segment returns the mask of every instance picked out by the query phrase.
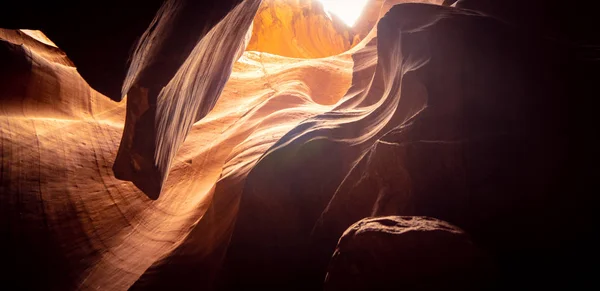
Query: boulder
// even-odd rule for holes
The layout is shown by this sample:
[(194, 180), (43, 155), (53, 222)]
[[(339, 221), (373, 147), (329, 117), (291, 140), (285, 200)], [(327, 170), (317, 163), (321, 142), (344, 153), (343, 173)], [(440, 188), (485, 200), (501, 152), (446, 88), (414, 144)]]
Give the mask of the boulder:
[(488, 289), (485, 285), (489, 280), (491, 272), (490, 264), (483, 253), (472, 243), (468, 235), (457, 227), (443, 221), (427, 217), (399, 216), (389, 216), (385, 217), (366, 218), (349, 227), (340, 239), (332, 258), (326, 278), (325, 291), (342, 290), (481, 290)]

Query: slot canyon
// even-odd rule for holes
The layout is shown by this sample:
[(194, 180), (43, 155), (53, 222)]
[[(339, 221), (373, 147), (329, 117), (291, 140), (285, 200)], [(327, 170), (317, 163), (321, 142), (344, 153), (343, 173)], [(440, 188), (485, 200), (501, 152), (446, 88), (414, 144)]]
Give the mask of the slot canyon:
[(600, 97), (600, 24), (591, 5), (584, 1), (504, 0), (367, 0), (363, 1), (303, 0), (168, 0), (59, 2), (7, 2), (0, 20), (0, 290), (592, 290), (599, 288), (593, 269), (597, 257), (595, 188), (599, 178), (594, 98)]

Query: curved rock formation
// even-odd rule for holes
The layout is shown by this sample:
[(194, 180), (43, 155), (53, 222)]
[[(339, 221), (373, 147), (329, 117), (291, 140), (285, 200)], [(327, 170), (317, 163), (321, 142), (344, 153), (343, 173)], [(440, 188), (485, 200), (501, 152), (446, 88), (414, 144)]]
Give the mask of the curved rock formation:
[(325, 281), (325, 290), (489, 290), (493, 285), (490, 277), (491, 267), (484, 255), (461, 229), (442, 221), (426, 217), (390, 216), (364, 219), (349, 227), (340, 238), (332, 258)]
[(305, 0), (264, 0), (262, 5), (258, 12), (254, 21), (253, 31), (248, 50), (258, 51), (296, 58), (321, 58), (340, 54), (350, 49), (353, 44), (355, 31), (344, 24), (334, 15), (327, 15), (319, 1)]
[(248, 50), (265, 52), (293, 58), (321, 58), (336, 55), (347, 51), (362, 41), (373, 29), (378, 21), (393, 5), (403, 3), (424, 3), (441, 5), (443, 0), (396, 0), (392, 1), (376, 0), (370, 0), (366, 6), (365, 11), (354, 26), (348, 27), (334, 14), (324, 11), (323, 5), (319, 1), (307, 0), (264, 0), (255, 17), (251, 41), (248, 46)]
[[(170, 171), (171, 179), (164, 188), (162, 199), (152, 202), (132, 184), (115, 178), (110, 169), (116, 158), (120, 136), (127, 125), (125, 110), (139, 111), (145, 108), (131, 101), (136, 95), (116, 104), (89, 88), (74, 68), (53, 62), (65, 56), (62, 51), (44, 46), (18, 31), (3, 31), (5, 49), (2, 56), (11, 67), (3, 67), (2, 105), (3, 177), (2, 205), (4, 217), (1, 221), (9, 223), (2, 248), (22, 250), (11, 255), (4, 263), (19, 262), (8, 275), (32, 290), (44, 285), (59, 289), (91, 288), (128, 289), (148, 267), (176, 249), (199, 221), (210, 226), (197, 247), (210, 254), (224, 241), (217, 237), (206, 239), (206, 233), (226, 231), (227, 221), (215, 221), (209, 216), (201, 220), (211, 202), (217, 182), (221, 176), (234, 178), (241, 183), (244, 175), (269, 146), (301, 120), (328, 110), (344, 93), (350, 85), (352, 61), (347, 54), (320, 60), (298, 60), (257, 52), (245, 52), (233, 67), (229, 82), (211, 114), (193, 126)], [(31, 281), (17, 279), (28, 273), (33, 274), (48, 273), (46, 279)], [(322, 86), (320, 79), (336, 79), (328, 86)], [(38, 155), (30, 155), (27, 151), (33, 144)], [(46, 49), (43, 54), (35, 50), (36, 45)], [(220, 196), (237, 195), (241, 193), (233, 191)], [(228, 58), (237, 59), (238, 49)], [(235, 215), (224, 211), (218, 215)], [(24, 177), (36, 176), (35, 181)]]
[[(114, 59), (90, 78), (90, 65), (107, 60), (81, 61), (87, 46), (63, 45), (68, 35), (54, 38), (58, 26), (49, 25), (48, 38), (42, 32), (29, 30), (0, 30), (0, 239), (2, 280), (24, 289), (186, 290), (191, 289), (321, 290), (329, 262), (339, 238), (349, 226), (366, 217), (394, 215), (428, 216), (447, 221), (465, 230), (497, 262), (501, 289), (519, 282), (524, 289), (567, 282), (587, 273), (569, 257), (575, 252), (586, 253), (584, 231), (594, 229), (581, 205), (594, 205), (578, 190), (594, 177), (580, 163), (595, 164), (588, 150), (594, 143), (571, 144), (595, 133), (584, 126), (591, 123), (582, 88), (595, 87), (580, 80), (599, 71), (583, 60), (597, 56), (592, 49), (546, 36), (533, 25), (528, 29), (488, 14), (502, 16), (497, 6), (472, 6), (473, 1), (458, 1), (454, 8), (399, 0), (372, 1), (353, 38), (347, 28), (340, 30), (316, 6), (304, 13), (282, 8), (277, 19), (293, 21), (273, 31), (265, 20), (274, 11), (257, 0), (206, 1), (168, 0), (154, 19), (146, 14), (132, 21), (131, 31), (112, 30), (115, 40), (108, 39), (112, 26), (128, 22), (119, 18), (99, 34), (97, 47), (89, 55), (106, 57), (103, 48), (119, 47)], [(300, 41), (296, 46), (272, 46), (261, 38), (271, 33)], [(130, 51), (131, 35), (141, 36), (127, 71), (122, 50)], [(97, 86), (98, 75), (116, 74)], [(570, 116), (565, 111), (574, 107), (585, 114)], [(126, 99), (116, 103), (108, 98), (126, 94)], [(135, 11), (133, 3), (122, 11)]]
[[(509, 259), (511, 253), (521, 256), (519, 261), (534, 264), (545, 251), (522, 252), (544, 243), (538, 240), (551, 234), (544, 221), (561, 221), (546, 206), (558, 207), (561, 188), (541, 181), (557, 181), (566, 160), (565, 129), (560, 117), (565, 104), (563, 83), (550, 81), (564, 79), (563, 72), (552, 69), (565, 49), (561, 43), (531, 36), (503, 22), (475, 11), (420, 4), (402, 4), (394, 7), (377, 25), (377, 59), (373, 77), (360, 88), (353, 85), (349, 94), (331, 111), (305, 121), (285, 136), (263, 156), (247, 178), (236, 225), (228, 253), (229, 274), (224, 281), (233, 286), (251, 286), (255, 288), (316, 289), (327, 264), (327, 258), (339, 236), (351, 224), (366, 216), (405, 214), (437, 217), (461, 226), (488, 248), (498, 254), (507, 278), (522, 278), (527, 272)], [(354, 64), (358, 69), (375, 62), (364, 57)], [(527, 236), (527, 244), (519, 240)]]
[[(68, 52), (69, 58), (76, 65), (77, 70), (91, 87), (114, 100), (121, 100), (121, 89), (127, 70), (127, 65), (130, 53), (136, 42), (147, 27), (164, 0), (150, 0), (139, 3), (135, 1), (103, 0), (90, 3), (70, 3), (66, 1), (58, 1), (33, 4), (26, 2), (15, 1), (11, 3), (10, 12), (5, 14), (0, 21), (0, 28), (40, 30), (62, 49)], [(197, 0), (191, 2), (201, 2), (205, 5), (211, 2), (206, 0)], [(217, 10), (213, 14), (220, 14)]]
[[(174, 74), (169, 74), (171, 70), (160, 70), (162, 77), (149, 83), (144, 70), (155, 70), (158, 62), (153, 59), (154, 54), (162, 53), (154, 48), (158, 41), (159, 48), (168, 47), (168, 51), (174, 50), (163, 34), (170, 29), (169, 24), (189, 21), (193, 18), (183, 0), (171, 0), (165, 2), (153, 24), (145, 34), (134, 54), (130, 70), (123, 86), (123, 94), (130, 93), (125, 128), (117, 157), (113, 169), (117, 178), (131, 181), (152, 199), (157, 199), (161, 192), (175, 156), (194, 123), (204, 117), (215, 105), (231, 72), (233, 64), (245, 49), (247, 34), (261, 0), (244, 1), (231, 10), (227, 16), (217, 24), (197, 42)], [(167, 67), (173, 69), (171, 62)], [(166, 60), (171, 61), (168, 53)]]

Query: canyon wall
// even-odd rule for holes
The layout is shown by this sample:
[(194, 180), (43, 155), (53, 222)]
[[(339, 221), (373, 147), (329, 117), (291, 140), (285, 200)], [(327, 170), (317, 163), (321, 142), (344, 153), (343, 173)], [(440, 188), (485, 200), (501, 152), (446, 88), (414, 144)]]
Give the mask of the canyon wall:
[[(336, 17), (329, 18), (318, 4), (307, 1), (202, 1), (168, 0), (153, 18), (145, 15), (113, 42), (99, 35), (108, 51), (136, 35), (129, 64), (117, 53), (112, 61), (124, 67), (93, 74), (93, 65), (107, 56), (91, 49), (90, 54), (104, 56), (94, 62), (84, 59), (86, 47), (66, 42), (47, 16), (33, 22), (8, 22), (7, 29), (0, 29), (0, 218), (1, 280), (23, 289), (185, 290), (190, 289), (227, 290), (322, 290), (329, 270), (328, 286), (375, 286), (371, 276), (345, 276), (356, 269), (349, 260), (339, 260), (350, 233), (358, 240), (360, 227), (381, 223), (377, 228), (411, 228), (412, 224), (381, 216), (414, 216), (416, 225), (457, 239), (465, 256), (481, 251), (496, 271), (485, 286), (498, 288), (554, 286), (570, 288), (594, 276), (573, 258), (589, 258), (592, 204), (586, 195), (585, 181), (595, 181), (583, 164), (594, 164), (591, 112), (582, 89), (595, 87), (583, 78), (599, 71), (587, 61), (596, 57), (594, 46), (575, 45), (576, 34), (545, 34), (536, 16), (517, 21), (505, 15), (517, 2), (504, 5), (460, 0), (452, 8), (438, 1), (372, 0), (354, 29), (343, 26)], [(431, 245), (439, 240), (423, 234), (422, 244), (410, 245), (410, 232), (400, 231), (392, 238), (380, 234), (360, 246), (360, 250)], [(423, 276), (435, 259), (411, 270)], [(204, 10), (216, 12), (210, 17), (197, 17)], [(406, 252), (392, 252), (401, 261)]]

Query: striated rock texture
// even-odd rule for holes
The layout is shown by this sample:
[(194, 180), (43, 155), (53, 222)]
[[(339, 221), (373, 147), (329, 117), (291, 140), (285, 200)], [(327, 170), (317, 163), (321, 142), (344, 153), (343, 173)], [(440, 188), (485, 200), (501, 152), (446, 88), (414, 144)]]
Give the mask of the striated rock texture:
[(484, 247), (492, 250), (503, 267), (501, 271), (507, 282), (521, 279), (534, 286), (537, 280), (526, 270), (547, 261), (543, 256), (558, 246), (545, 239), (552, 236), (555, 223), (563, 225), (559, 210), (569, 211), (560, 198), (569, 187), (566, 181), (569, 155), (563, 111), (569, 102), (565, 85), (566, 71), (557, 70), (565, 60), (561, 58), (569, 49), (565, 43), (533, 35), (505, 22), (474, 11), (440, 6), (407, 3), (395, 6), (380, 20), (377, 29), (376, 58), (368, 45), (353, 54), (356, 76), (372, 72), (367, 83), (355, 78), (347, 96), (332, 110), (305, 121), (278, 141), (261, 159), (248, 176), (241, 199), (238, 217), (226, 260), (229, 275), (223, 280), (226, 284), (258, 288), (309, 289), (319, 286), (331, 252), (338, 238), (349, 225), (365, 217), (383, 215), (423, 215), (444, 219), (466, 230)]
[(427, 217), (391, 216), (363, 219), (348, 228), (340, 238), (332, 258), (325, 281), (325, 290), (486, 290), (493, 286), (493, 281), (490, 280), (491, 268), (483, 253), (476, 247), (462, 230), (448, 223)]
[[(118, 233), (129, 227), (135, 212), (124, 210), (125, 217), (116, 205), (130, 209), (143, 206), (144, 202), (137, 200), (145, 195), (115, 179), (110, 169), (122, 130), (126, 104), (118, 104), (91, 89), (73, 67), (57, 61), (64, 59), (64, 53), (54, 47), (37, 43), (23, 32), (1, 30), (0, 53), (2, 82), (0, 89), (1, 102), (0, 133), (2, 157), (0, 198), (2, 265), (1, 281), (20, 289), (76, 289), (91, 285), (114, 288), (134, 279), (118, 272), (105, 264), (125, 255), (107, 251), (119, 245), (123, 252), (143, 240), (128, 245), (119, 243)], [(138, 258), (129, 264), (131, 270), (145, 266), (145, 261)], [(117, 192), (113, 185), (122, 185), (130, 191)], [(103, 280), (98, 279), (98, 269), (107, 272)], [(140, 201), (132, 204), (127, 203), (128, 199)], [(113, 236), (117, 241), (108, 242)]]
[[(146, 108), (131, 102), (133, 95), (118, 104), (92, 90), (73, 67), (55, 63), (66, 55), (61, 50), (38, 43), (23, 31), (3, 31), (2, 70), (2, 196), (2, 249), (17, 250), (2, 258), (3, 268), (11, 271), (1, 277), (27, 289), (99, 289), (122, 290), (152, 281), (142, 276), (151, 265), (164, 266), (160, 259), (179, 258), (179, 246), (189, 241), (193, 247), (185, 257), (193, 263), (206, 263), (206, 269), (189, 269), (194, 274), (178, 282), (168, 282), (169, 286), (190, 287), (190, 280), (210, 285), (219, 262), (210, 259), (223, 251), (237, 210), (229, 200), (239, 198), (245, 175), (271, 144), (302, 120), (330, 109), (348, 89), (352, 72), (352, 59), (347, 54), (319, 60), (299, 60), (258, 52), (245, 52), (233, 66), (228, 84), (208, 116), (192, 127), (169, 172), (169, 179), (163, 189), (161, 199), (152, 201), (132, 183), (116, 179), (111, 169), (116, 161), (120, 138), (126, 126), (126, 111), (138, 112)], [(226, 203), (218, 212), (206, 212), (219, 202)], [(237, 49), (230, 57), (232, 63), (239, 57)], [(323, 86), (322, 80), (337, 80)], [(227, 179), (226, 183), (215, 186), (220, 179)], [(26, 276), (34, 276), (39, 280), (26, 280)]]
[[(324, 11), (321, 2), (309, 0), (264, 0), (258, 12), (254, 21), (252, 37), (248, 46), (248, 50), (260, 51), (288, 57), (301, 58), (320, 58), (340, 54), (351, 48), (355, 43), (354, 30), (346, 25), (334, 15), (329, 15)], [(364, 30), (368, 32), (370, 28)]]
[[(153, 81), (146, 85), (144, 70), (157, 71), (154, 65), (158, 63), (153, 57), (157, 53), (154, 46), (164, 44), (169, 50), (173, 50), (168, 37), (162, 35), (171, 29), (170, 22), (189, 21), (192, 17), (184, 0), (171, 0), (165, 2), (152, 25), (142, 38), (133, 56), (130, 70), (123, 86), (123, 94), (130, 93), (125, 128), (117, 157), (113, 169), (117, 178), (131, 181), (152, 199), (157, 199), (161, 192), (174, 158), (186, 136), (194, 123), (204, 117), (215, 105), (231, 72), (233, 64), (244, 50), (247, 42), (247, 34), (261, 0), (244, 1), (231, 10), (227, 16), (217, 24), (197, 42), (173, 75), (167, 70), (160, 69), (161, 81)], [(173, 76), (166, 84), (165, 76)], [(169, 54), (165, 60), (170, 61)], [(166, 67), (173, 68), (171, 63)]]
[[(447, 221), (465, 231), (476, 245), (490, 255), (497, 267), (498, 289), (537, 289), (542, 288), (593, 289), (590, 269), (578, 261), (593, 259), (594, 206), (587, 183), (598, 180), (590, 165), (597, 165), (594, 112), (585, 90), (597, 90), (598, 65), (596, 37), (586, 33), (585, 14), (577, 14), (579, 20), (550, 33), (540, 19), (559, 19), (575, 8), (561, 9), (537, 0), (529, 17), (516, 10), (517, 1), (459, 1), (452, 7), (395, 0), (370, 2), (368, 22), (343, 46), (335, 39), (346, 34), (314, 7), (306, 13), (278, 6), (297, 26), (271, 32), (291, 37), (312, 33), (325, 36), (317, 40), (297, 36), (295, 48), (317, 53), (328, 47), (326, 57), (291, 57), (248, 48), (256, 32), (270, 33), (256, 21), (269, 7), (256, 0), (209, 1), (169, 0), (139, 6), (139, 18), (134, 17), (137, 7), (129, 2), (118, 9), (113, 1), (93, 3), (102, 9), (83, 11), (81, 4), (68, 11), (65, 3), (20, 10), (1, 19), (0, 42), (0, 265), (0, 282), (28, 290), (246, 290), (321, 290), (337, 242), (349, 226), (369, 216), (426, 216)], [(555, 8), (559, 13), (540, 17)], [(459, 239), (467, 236), (448, 230)]]

